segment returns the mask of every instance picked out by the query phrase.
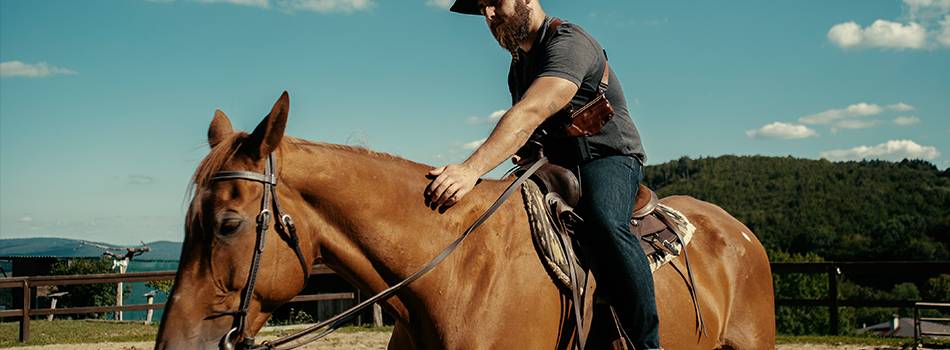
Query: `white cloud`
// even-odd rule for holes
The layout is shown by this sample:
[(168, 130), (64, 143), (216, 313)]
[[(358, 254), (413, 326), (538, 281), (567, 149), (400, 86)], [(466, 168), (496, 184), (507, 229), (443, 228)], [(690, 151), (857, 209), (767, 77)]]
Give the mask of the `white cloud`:
[(901, 102), (899, 103), (886, 106), (886, 108), (891, 110), (904, 112), (907, 111), (911, 111), (915, 109), (914, 107), (905, 103)]
[(45, 77), (55, 75), (71, 75), (78, 73), (69, 69), (52, 66), (45, 62), (41, 62), (33, 64), (26, 63), (19, 61), (8, 61), (6, 62), (0, 62), (0, 77), (19, 77), (34, 78)]
[(903, 2), (906, 7), (907, 5), (906, 14), (912, 20), (920, 20), (925, 21), (932, 20), (950, 12), (950, 0), (904, 0)]
[(204, 3), (218, 3), (231, 4), (235, 5), (256, 7), (265, 8), (269, 8), (270, 4), (269, 4), (268, 0), (196, 0), (197, 2)]
[(495, 124), (507, 111), (507, 109), (500, 109), (502, 110), (497, 110), (491, 113), (489, 116), (485, 117), (472, 116), (467, 118), (466, 121), (467, 124), (479, 124), (490, 123)]
[[(306, 11), (322, 13), (331, 13), (336, 12), (349, 13), (371, 9), (375, 4), (375, 0), (190, 0), (201, 3), (217, 3), (243, 6), (256, 7), (264, 9), (276, 8), (287, 13), (292, 13), (300, 11)], [(175, 0), (146, 0), (152, 2), (172, 2)]]
[(466, 143), (461, 146), (463, 149), (470, 150), (474, 150), (476, 149), (483, 143), (488, 139), (486, 138), (482, 138), (484, 139), (481, 139)]
[(775, 139), (799, 139), (817, 136), (817, 132), (803, 125), (790, 124), (779, 122), (774, 122), (769, 124), (765, 125), (760, 128), (746, 131), (746, 135), (750, 138)]
[(931, 49), (942, 45), (950, 48), (950, 0), (903, 0), (903, 14), (895, 21), (880, 19), (874, 21), (870, 26), (863, 28), (858, 24), (852, 21), (837, 24), (831, 27), (827, 34), (829, 41), (844, 49), (863, 48), (904, 49)]
[(842, 149), (826, 151), (820, 153), (821, 158), (840, 161), (845, 160), (877, 159), (897, 161), (904, 159), (917, 159), (932, 160), (940, 156), (939, 152), (935, 147), (929, 146), (922, 146), (910, 140), (893, 140), (874, 146), (859, 146), (849, 149)]
[(292, 12), (299, 11), (309, 11), (323, 13), (337, 12), (350, 13), (371, 8), (374, 4), (374, 0), (276, 0), (277, 6), (284, 10)]
[(845, 48), (851, 48), (856, 47), (861, 44), (863, 40), (863, 36), (861, 28), (859, 25), (852, 21), (851, 22), (841, 23), (833, 26), (829, 31), (827, 35), (831, 41), (840, 47)]
[(916, 124), (920, 122), (919, 118), (915, 116), (900, 116), (894, 119), (894, 123), (901, 126), (906, 126)]
[(837, 24), (830, 29), (827, 35), (830, 40), (841, 48), (857, 48), (861, 47), (907, 49), (920, 49), (925, 47), (926, 39), (926, 29), (921, 25), (915, 22), (905, 24), (879, 19), (863, 30), (855, 21)]
[(146, 175), (135, 174), (127, 175), (127, 184), (132, 185), (150, 185), (156, 183), (157, 179), (154, 177)]
[(841, 120), (834, 123), (831, 129), (834, 134), (841, 129), (860, 129), (869, 128), (877, 125), (881, 122), (878, 120), (869, 120), (849, 119)]
[(489, 120), (496, 122), (501, 119), (501, 117), (507, 112), (507, 108), (503, 110), (498, 110), (494, 112), (489, 116)]
[(799, 122), (806, 124), (828, 124), (840, 119), (855, 117), (859, 117), (880, 114), (883, 110), (883, 108), (876, 104), (863, 103), (853, 104), (843, 109), (831, 109), (818, 113), (799, 118)]
[(941, 28), (942, 28), (941, 32), (937, 36), (937, 41), (943, 45), (950, 47), (950, 15), (946, 15), (944, 19), (939, 22)]
[(906, 25), (899, 23), (878, 19), (869, 27), (864, 29), (864, 39), (870, 47), (891, 48), (899, 48), (897, 49), (909, 48), (916, 49), (923, 48), (926, 40), (926, 31), (923, 26), (915, 22), (911, 22)]
[(448, 9), (452, 6), (453, 0), (427, 0), (425, 5), (427, 5), (443, 9)]
[(30, 216), (24, 216), (18, 219), (19, 222), (29, 223), (33, 222), (33, 218)]

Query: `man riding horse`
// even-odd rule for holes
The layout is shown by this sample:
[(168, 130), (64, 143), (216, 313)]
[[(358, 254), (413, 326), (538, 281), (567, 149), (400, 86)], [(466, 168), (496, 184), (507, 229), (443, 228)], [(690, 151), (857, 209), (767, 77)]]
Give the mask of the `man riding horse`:
[[(647, 258), (635, 237), (630, 233), (629, 222), (639, 183), (643, 179), (642, 166), (645, 156), (637, 129), (630, 117), (620, 82), (607, 63), (606, 51), (586, 32), (578, 26), (546, 15), (538, 0), (456, 0), (450, 11), (464, 14), (484, 16), (493, 37), (513, 56), (507, 80), (514, 105), (501, 117), (488, 138), (464, 162), (436, 168), (428, 174), (433, 179), (425, 191), (432, 208), (448, 208), (472, 190), (478, 179), (527, 144), (540, 146), (551, 163), (573, 170), (582, 182), (582, 197), (578, 210), (585, 219), (581, 243), (587, 257), (592, 259), (592, 269), (608, 300), (618, 313), (621, 328), (636, 349), (658, 349), (660, 344), (653, 278)], [(580, 122), (584, 118), (595, 121)]]

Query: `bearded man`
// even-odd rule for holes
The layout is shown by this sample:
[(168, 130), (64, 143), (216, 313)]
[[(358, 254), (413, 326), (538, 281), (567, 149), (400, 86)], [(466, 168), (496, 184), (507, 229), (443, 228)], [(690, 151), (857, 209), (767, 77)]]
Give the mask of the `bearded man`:
[[(501, 118), (487, 139), (462, 164), (451, 164), (433, 170), (428, 174), (433, 180), (425, 190), (433, 208), (447, 208), (459, 201), (473, 188), (479, 178), (516, 152), (531, 139), (539, 141), (551, 163), (576, 171), (582, 185), (582, 197), (577, 209), (585, 219), (581, 234), (581, 244), (592, 264), (593, 272), (607, 299), (618, 313), (621, 328), (635, 349), (659, 349), (658, 320), (652, 275), (647, 259), (637, 240), (629, 231), (629, 222), (642, 173), (642, 166), (645, 156), (638, 132), (629, 115), (620, 82), (608, 66), (606, 53), (596, 40), (578, 26), (546, 15), (537, 0), (456, 0), (450, 11), (484, 17), (493, 36), (512, 56), (508, 79), (513, 105)], [(577, 110), (599, 94), (603, 94), (613, 107), (614, 115), (596, 134), (576, 137), (538, 137), (563, 124), (559, 119), (566, 107)]]

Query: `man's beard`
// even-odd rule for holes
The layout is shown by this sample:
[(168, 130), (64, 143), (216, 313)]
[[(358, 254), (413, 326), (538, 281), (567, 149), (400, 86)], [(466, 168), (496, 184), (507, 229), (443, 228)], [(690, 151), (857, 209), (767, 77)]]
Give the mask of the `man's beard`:
[(497, 23), (492, 23), (490, 27), (491, 31), (502, 48), (515, 55), (520, 45), (529, 35), (531, 9), (525, 4), (524, 0), (515, 0), (515, 11), (514, 15), (504, 18), (496, 17), (495, 22)]

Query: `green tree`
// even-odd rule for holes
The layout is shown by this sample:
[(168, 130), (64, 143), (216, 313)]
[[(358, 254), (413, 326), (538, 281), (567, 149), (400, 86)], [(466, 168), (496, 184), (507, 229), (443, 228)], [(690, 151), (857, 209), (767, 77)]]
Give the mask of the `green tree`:
[[(80, 284), (78, 285), (69, 285), (56, 287), (58, 291), (70, 293), (62, 298), (58, 307), (110, 306), (115, 303), (115, 284)], [(56, 275), (77, 275), (113, 273), (111, 260), (104, 258), (99, 259), (70, 259), (57, 262), (52, 269), (51, 274)], [(103, 317), (107, 314), (84, 314), (77, 317)]]
[(150, 281), (146, 282), (146, 287), (164, 294), (168, 296), (174, 284), (174, 280), (160, 280), (156, 281)]
[[(801, 307), (779, 306), (776, 312), (776, 325), (779, 333), (792, 335), (825, 334), (829, 328), (829, 316), (828, 309), (824, 307)], [(776, 299), (806, 299), (815, 300), (827, 298), (828, 288), (827, 277), (823, 274), (787, 273), (773, 275), (773, 281)], [(775, 251), (768, 254), (774, 262), (824, 262), (823, 258), (813, 253), (807, 254), (792, 254), (782, 251)]]
[(941, 274), (940, 276), (929, 279), (926, 284), (925, 298), (929, 301), (946, 302), (950, 302), (950, 274)]

